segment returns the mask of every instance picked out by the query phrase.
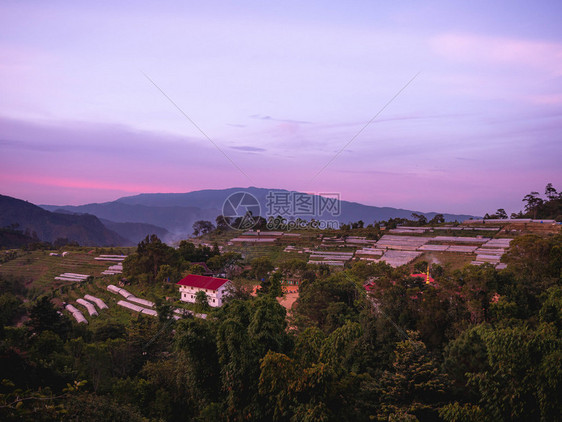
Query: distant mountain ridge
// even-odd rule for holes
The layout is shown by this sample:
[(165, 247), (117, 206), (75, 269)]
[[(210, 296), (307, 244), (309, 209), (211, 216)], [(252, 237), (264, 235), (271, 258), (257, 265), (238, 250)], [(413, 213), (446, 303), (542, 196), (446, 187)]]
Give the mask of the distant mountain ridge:
[(124, 238), (130, 240), (133, 244), (137, 244), (148, 235), (155, 234), (161, 239), (165, 240), (169, 238), (170, 232), (164, 228), (150, 224), (144, 223), (120, 223), (100, 218), (100, 221), (109, 229), (115, 232)]
[[(165, 240), (173, 241), (189, 236), (192, 232), (192, 226), (195, 221), (200, 220), (214, 220), (221, 213), (221, 209), (203, 209), (196, 207), (132, 205), (115, 201), (113, 202), (88, 204), (79, 206), (60, 206), (40, 205), (45, 209), (58, 212), (70, 212), (78, 214), (89, 214), (94, 215), (103, 220), (108, 220), (113, 223), (139, 223), (151, 225), (170, 232)], [(118, 226), (113, 226), (114, 229), (120, 230)]]
[(0, 194), (0, 227), (6, 227), (12, 225), (19, 225), (18, 229), (36, 234), (37, 238), (44, 241), (53, 242), (59, 238), (66, 238), (70, 241), (75, 241), (82, 245), (97, 246), (122, 246), (131, 244), (131, 242), (104, 226), (95, 215), (80, 215), (51, 212), (28, 202)]
[[(78, 206), (67, 206), (41, 205), (44, 209), (80, 213), (87, 213), (117, 223), (142, 223), (151, 224), (165, 229), (174, 234), (176, 238), (184, 238), (192, 233), (192, 224), (198, 220), (209, 220), (214, 222), (216, 217), (221, 214), (224, 201), (232, 194), (238, 192), (247, 192), (257, 198), (262, 210), (262, 216), (267, 208), (267, 195), (271, 192), (291, 192), (283, 189), (271, 189), (251, 187), (247, 188), (234, 188), (196, 191), (185, 193), (158, 193), (142, 194), (120, 198), (111, 202), (86, 204)], [(363, 220), (366, 224), (391, 218), (411, 218), (411, 214), (417, 211), (387, 207), (377, 207), (346, 201), (341, 201), (341, 214), (329, 218), (344, 224), (353, 221)], [(461, 221), (474, 217), (470, 215), (442, 213), (446, 221)], [(438, 212), (419, 213), (431, 220)]]

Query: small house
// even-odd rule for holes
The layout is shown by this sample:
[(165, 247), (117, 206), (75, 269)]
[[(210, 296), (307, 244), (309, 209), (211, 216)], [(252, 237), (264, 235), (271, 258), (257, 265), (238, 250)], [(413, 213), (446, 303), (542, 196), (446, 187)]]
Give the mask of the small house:
[(227, 289), (230, 284), (229, 279), (190, 274), (178, 282), (180, 295), (180, 300), (186, 302), (195, 303), (197, 292), (202, 291), (207, 295), (209, 305), (213, 307), (218, 307), (222, 306), (224, 298), (227, 292)]

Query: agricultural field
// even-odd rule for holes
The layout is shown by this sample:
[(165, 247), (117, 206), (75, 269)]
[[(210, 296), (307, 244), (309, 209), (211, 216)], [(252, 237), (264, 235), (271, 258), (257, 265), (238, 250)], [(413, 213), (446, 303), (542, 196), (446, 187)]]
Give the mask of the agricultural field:
[[(58, 289), (64, 286), (69, 286), (74, 283), (54, 279), (62, 273), (74, 273), (85, 274), (100, 278), (102, 272), (112, 264), (106, 261), (98, 261), (94, 259), (98, 255), (108, 251), (101, 248), (68, 248), (67, 256), (50, 256), (50, 253), (61, 253), (57, 250), (18, 251), (16, 258), (0, 264), (0, 275), (9, 275), (23, 278), (26, 288), (32, 291), (36, 291), (38, 295), (46, 291)], [(117, 248), (116, 253), (130, 254), (134, 248)]]

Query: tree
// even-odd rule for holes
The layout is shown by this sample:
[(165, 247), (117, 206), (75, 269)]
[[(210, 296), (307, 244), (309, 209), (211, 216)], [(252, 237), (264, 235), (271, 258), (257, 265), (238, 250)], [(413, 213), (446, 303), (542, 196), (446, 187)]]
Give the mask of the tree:
[(93, 340), (98, 341), (105, 341), (111, 339), (124, 338), (126, 334), (126, 327), (122, 324), (118, 322), (109, 321), (100, 325), (99, 324), (94, 332)]
[(463, 332), (455, 339), (448, 344), (445, 349), (445, 357), (443, 366), (458, 388), (470, 397), (475, 397), (475, 391), (467, 388), (468, 379), (467, 374), (481, 372), (489, 370), (487, 359), (487, 351), (485, 343), (481, 335), (484, 326), (476, 326)]
[(261, 280), (266, 278), (270, 272), (274, 269), (273, 263), (271, 261), (268, 257), (259, 257), (251, 260), (251, 273), (253, 278), (257, 280)]
[(261, 283), (260, 288), (258, 291), (258, 295), (269, 295), (272, 297), (279, 297), (283, 295), (282, 286), (281, 287), (282, 274), (278, 272), (274, 272), (271, 276), (264, 279)]
[(508, 217), (507, 213), (506, 212), (503, 208), (499, 208), (494, 214), (490, 215), (487, 212), (486, 215), (485, 214), (484, 219), (507, 219)]
[(525, 211), (532, 214), (534, 219), (535, 218), (536, 218), (538, 210), (538, 208), (542, 205), (544, 201), (539, 197), (539, 193), (535, 191), (534, 191), (529, 194), (528, 194), (523, 198), (523, 202), (526, 202)]
[(162, 282), (175, 282), (179, 281), (180, 277), (179, 272), (177, 268), (167, 264), (164, 264), (160, 266), (156, 279), (156, 280)]
[(508, 217), (507, 213), (506, 212), (503, 208), (499, 208), (496, 212), (496, 214), (497, 218), (502, 219), (507, 219)]
[(307, 262), (304, 260), (295, 258), (291, 260), (283, 262), (279, 264), (279, 270), (285, 277), (289, 278), (294, 277), (300, 280), (304, 273), (307, 269)]
[(392, 372), (384, 373), (381, 380), (382, 410), (383, 415), (390, 415), (404, 413), (414, 415), (420, 420), (435, 420), (439, 408), (442, 404), (449, 386), (448, 378), (440, 370), (438, 364), (428, 353), (424, 343), (418, 340), (416, 332), (408, 332), (410, 338), (397, 344)]
[(204, 245), (196, 245), (186, 240), (182, 240), (179, 245), (178, 250), (179, 255), (187, 262), (206, 262), (210, 258), (221, 253), (217, 249)]
[(71, 327), (70, 320), (64, 315), (58, 312), (47, 296), (42, 296), (32, 307), (29, 314), (30, 318), (29, 325), (34, 332), (39, 333), (46, 330), (52, 331), (59, 335), (62, 338), (66, 338)]
[(541, 321), (546, 323), (550, 323), (554, 325), (558, 331), (558, 332), (562, 332), (562, 287), (558, 286), (554, 286), (545, 292), (546, 299), (543, 304), (540, 310), (539, 315)]
[(149, 274), (152, 279), (156, 279), (161, 265), (166, 264), (174, 267), (178, 265), (179, 256), (176, 250), (162, 242), (155, 234), (148, 236), (138, 244), (136, 254), (131, 255), (126, 258), (123, 264), (124, 275), (133, 276), (143, 274)]
[(210, 309), (208, 295), (203, 291), (201, 290), (196, 293), (195, 299), (195, 303), (199, 306), (202, 311), (205, 311)]
[(176, 340), (176, 348), (185, 360), (181, 368), (187, 372), (187, 378), (189, 386), (201, 408), (213, 402), (218, 401), (220, 394), (221, 377), (217, 351), (217, 342), (215, 333), (206, 321), (195, 318), (180, 321), (177, 329)]
[(318, 280), (312, 283), (303, 283), (300, 288), (299, 295), (299, 299), (294, 308), (294, 313), (298, 324), (304, 328), (315, 325), (325, 332), (328, 333), (343, 325), (349, 320), (353, 320), (358, 317), (362, 304), (359, 299), (362, 292), (359, 289), (357, 283), (345, 276), (339, 273), (329, 277), (324, 280)]
[(217, 341), (217, 349), (221, 373), (222, 385), (226, 395), (226, 405), (230, 420), (249, 420), (254, 410), (254, 399), (257, 393), (257, 385), (255, 381), (259, 375), (259, 358), (250, 339), (246, 328), (238, 318), (227, 318), (218, 326)]
[(66, 399), (64, 415), (59, 420), (65, 421), (92, 420), (120, 421), (139, 422), (146, 420), (132, 404), (125, 404), (116, 402), (113, 397), (84, 392), (77, 395), (72, 395)]
[(0, 295), (0, 338), (2, 338), (3, 333), (5, 325), (9, 325), (13, 322), (14, 318), (22, 312), (22, 303), (20, 299), (11, 293), (5, 293)]
[(321, 330), (314, 326), (312, 326), (301, 332), (295, 340), (295, 345), (293, 353), (298, 362), (301, 367), (308, 367), (319, 361), (321, 350), (325, 339), (325, 335)]
[(209, 221), (203, 220), (199, 220), (194, 223), (192, 227), (193, 229), (193, 235), (196, 236), (203, 235), (209, 233), (215, 229), (215, 226)]
[(445, 221), (443, 214), (436, 214), (429, 222), (430, 225), (434, 225), (444, 223)]
[(292, 412), (291, 408), (293, 404), (289, 392), (289, 388), (296, 376), (296, 369), (294, 361), (285, 354), (269, 351), (261, 361), (260, 365), (259, 388), (259, 393), (263, 398), (266, 403), (266, 412), (267, 419), (275, 421), (288, 421)]
[(172, 319), (174, 315), (174, 311), (173, 306), (159, 299), (156, 302), (156, 308), (155, 306), (157, 313), (159, 322), (162, 324), (166, 323)]
[(351, 223), (351, 228), (354, 229), (360, 229), (364, 228), (364, 222), (361, 220), (358, 221), (353, 223)]
[(489, 369), (468, 374), (469, 384), (479, 392), (479, 405), (492, 420), (558, 420), (562, 411), (560, 396), (562, 392), (562, 372), (559, 365), (562, 357), (560, 338), (552, 326), (540, 326), (535, 330), (521, 326), (493, 329), (489, 327), (480, 330), (480, 335), (485, 345)]
[(417, 220), (417, 224), (421, 226), (426, 225), (427, 223), (427, 219), (423, 214), (415, 213), (411, 213), (412, 217)]
[(545, 194), (550, 201), (555, 200), (559, 198), (559, 195), (557, 191), (553, 186), (552, 183), (548, 183), (545, 188)]
[[(502, 259), (502, 261), (507, 263), (510, 270), (514, 272), (515, 276), (520, 280), (525, 282), (531, 288), (538, 288), (542, 285), (543, 288), (547, 288), (561, 277), (562, 265), (562, 235), (558, 235), (550, 238), (546, 238), (533, 234), (516, 237), (511, 243), (509, 249)], [(530, 280), (534, 282), (529, 285)]]
[(419, 261), (414, 264), (414, 271), (416, 271), (420, 273), (424, 273), (428, 270), (429, 266), (429, 264), (427, 261), (423, 260), (421, 261)]
[(212, 257), (207, 260), (207, 266), (216, 273), (225, 273), (227, 277), (231, 277), (237, 273), (240, 269), (239, 267), (242, 260), (241, 254), (234, 252), (227, 252), (221, 255), (216, 255)]
[(232, 222), (230, 217), (229, 217), (221, 215), (217, 216), (215, 221), (216, 223), (216, 230), (222, 232), (227, 231), (232, 228), (231, 227)]
[(254, 349), (261, 358), (270, 350), (276, 352), (281, 352), (288, 343), (288, 337), (286, 331), (287, 324), (286, 319), (286, 310), (277, 301), (273, 296), (262, 297), (257, 300), (250, 321), (248, 328), (249, 339), (254, 342)]

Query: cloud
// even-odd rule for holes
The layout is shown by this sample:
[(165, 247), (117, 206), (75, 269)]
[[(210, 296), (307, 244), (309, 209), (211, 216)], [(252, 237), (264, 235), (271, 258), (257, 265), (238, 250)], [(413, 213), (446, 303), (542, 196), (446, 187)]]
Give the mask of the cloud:
[(4, 148), (15, 151), (20, 150), (71, 154), (80, 152), (101, 155), (121, 156), (123, 161), (136, 157), (149, 157), (170, 158), (177, 157), (178, 153), (189, 151), (191, 155), (200, 154), (206, 154), (207, 150), (212, 151), (213, 147), (207, 140), (198, 138), (136, 130), (125, 125), (74, 121), (64, 121), (52, 122), (19, 120), (0, 116), (0, 125), (3, 129), (3, 137), (0, 141)]
[[(50, 191), (65, 189), (65, 201), (76, 202), (76, 198), (87, 196), (87, 191), (100, 198), (102, 192), (140, 193), (144, 191), (188, 191), (195, 186), (211, 186), (224, 180), (242, 181), (246, 178), (236, 167), (246, 169), (246, 164), (242, 162), (233, 165), (205, 139), (190, 138), (169, 134), (135, 130), (122, 125), (96, 124), (81, 122), (31, 122), (0, 117), (0, 125), (3, 129), (3, 136), (0, 140), (0, 179), (4, 179), (3, 188), (10, 193), (28, 192), (30, 197), (45, 197), (45, 185), (56, 187)], [(46, 198), (39, 202), (54, 202)]]
[(312, 124), (312, 122), (299, 120), (286, 119), (282, 119), (274, 118), (268, 115), (255, 114), (248, 117), (254, 119), (271, 121), (278, 122), (296, 124)]
[(553, 76), (562, 76), (562, 44), (558, 43), (486, 36), (467, 34), (458, 34), (450, 33), (437, 36), (430, 40), (430, 45), (437, 53), (455, 61), (477, 63), (485, 65), (494, 64), (515, 65), (522, 68), (533, 68), (538, 69)]
[(261, 152), (266, 151), (266, 149), (257, 147), (249, 146), (232, 146), (229, 148), (242, 151), (253, 152)]
[(542, 105), (561, 105), (562, 103), (562, 94), (556, 93), (551, 94), (533, 95), (529, 97), (529, 101)]

